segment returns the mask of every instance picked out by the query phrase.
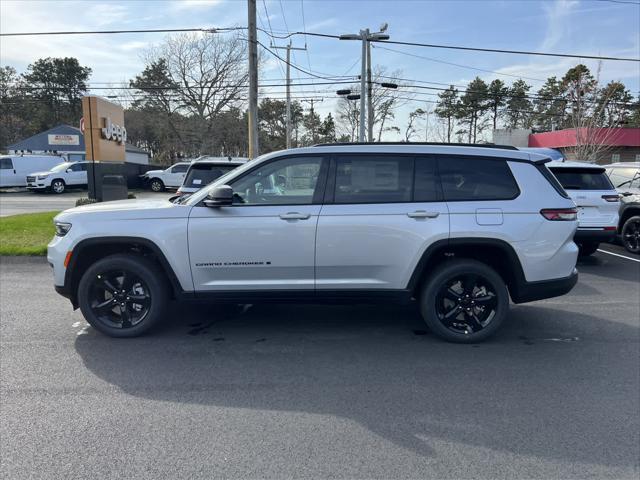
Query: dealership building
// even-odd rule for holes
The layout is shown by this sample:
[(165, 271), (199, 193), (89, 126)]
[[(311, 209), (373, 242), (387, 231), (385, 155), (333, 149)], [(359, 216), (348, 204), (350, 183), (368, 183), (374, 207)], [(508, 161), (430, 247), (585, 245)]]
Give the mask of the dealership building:
[[(11, 154), (55, 154), (64, 156), (70, 161), (81, 161), (85, 160), (85, 148), (84, 135), (80, 129), (69, 125), (62, 124), (37, 134), (8, 146), (6, 146), (6, 150)], [(125, 146), (125, 162), (140, 165), (149, 165), (149, 156), (148, 152), (133, 145), (127, 143)]]
[(586, 160), (577, 156), (577, 146), (590, 142), (595, 145), (603, 145), (594, 161), (599, 164), (607, 164), (621, 162), (640, 162), (640, 128), (583, 128), (579, 129), (566, 129), (534, 134), (530, 129), (502, 129), (493, 131), (493, 140), (494, 144), (510, 145), (517, 147), (522, 147), (552, 149), (560, 153), (566, 160)]

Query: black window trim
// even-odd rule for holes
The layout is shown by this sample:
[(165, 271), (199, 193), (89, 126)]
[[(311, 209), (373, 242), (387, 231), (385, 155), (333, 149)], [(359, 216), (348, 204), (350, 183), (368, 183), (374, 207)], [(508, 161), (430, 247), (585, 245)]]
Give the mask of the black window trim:
[[(275, 157), (260, 163), (245, 171), (240, 175), (230, 181), (235, 182), (243, 178), (258, 169), (277, 161), (284, 160), (291, 158), (301, 158), (308, 157), (321, 159), (320, 170), (318, 176), (318, 182), (314, 191), (311, 203), (299, 203), (239, 204), (232, 204), (224, 208), (235, 207), (247, 208), (247, 207), (300, 206), (323, 205), (323, 198), (325, 193), (330, 160), (329, 156), (325, 154), (310, 154), (312, 153), (298, 154), (292, 153)], [(204, 206), (204, 198), (203, 200), (193, 206)]]

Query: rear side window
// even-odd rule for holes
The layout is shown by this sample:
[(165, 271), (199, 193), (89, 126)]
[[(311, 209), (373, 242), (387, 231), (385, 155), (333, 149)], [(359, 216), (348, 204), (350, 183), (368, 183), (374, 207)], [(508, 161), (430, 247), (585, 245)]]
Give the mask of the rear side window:
[(386, 203), (411, 202), (413, 176), (413, 159), (409, 157), (377, 156), (370, 156), (338, 157), (336, 167), (335, 194), (335, 203)]
[(615, 188), (640, 188), (640, 169), (636, 168), (612, 168), (609, 173), (609, 178)]
[(181, 165), (177, 165), (172, 168), (172, 173), (183, 173), (187, 171), (189, 166), (190, 165), (183, 164)]
[(440, 188), (436, 170), (436, 161), (430, 158), (416, 158), (415, 163), (414, 194), (414, 202), (425, 202), (438, 201), (441, 199)]
[(551, 167), (550, 169), (561, 184), (565, 190), (613, 190), (614, 188), (606, 174), (605, 169), (583, 168), (575, 168)]
[(13, 166), (12, 161), (10, 157), (3, 157), (1, 158), (0, 159), (0, 169), (13, 169)]
[(498, 160), (467, 157), (439, 157), (438, 164), (444, 196), (446, 201), (455, 201), (504, 200), (513, 199), (519, 195), (519, 188), (505, 160)]
[(229, 165), (193, 164), (189, 170), (184, 182), (184, 186), (189, 187), (201, 188), (237, 167), (234, 165)]

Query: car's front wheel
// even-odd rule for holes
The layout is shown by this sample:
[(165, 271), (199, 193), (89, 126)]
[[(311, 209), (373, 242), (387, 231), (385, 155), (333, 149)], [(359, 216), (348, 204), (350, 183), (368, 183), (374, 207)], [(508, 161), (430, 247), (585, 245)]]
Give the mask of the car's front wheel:
[(631, 253), (640, 254), (640, 216), (633, 216), (626, 220), (623, 226), (621, 234), (621, 239), (624, 247)]
[(158, 266), (148, 259), (137, 255), (115, 254), (104, 258), (91, 265), (82, 276), (78, 288), (78, 302), (85, 319), (100, 332), (113, 337), (133, 337), (141, 335), (158, 324), (166, 310), (169, 288), (164, 274)]
[(59, 194), (63, 193), (66, 189), (66, 185), (64, 181), (60, 179), (56, 179), (52, 181), (51, 185), (51, 189), (54, 193)]
[(469, 259), (456, 259), (446, 261), (435, 269), (423, 286), (420, 302), (421, 313), (425, 322), (433, 333), (448, 341), (462, 343), (472, 343), (481, 341), (494, 334), (506, 318), (509, 305), (509, 296), (507, 288), (503, 280), (497, 272), (484, 263)]
[(597, 242), (582, 242), (577, 244), (579, 249), (579, 256), (584, 257), (589, 256), (595, 253), (599, 247), (599, 243)]
[(163, 182), (159, 179), (152, 179), (150, 183), (150, 187), (152, 191), (157, 192), (161, 192), (163, 191), (165, 187)]

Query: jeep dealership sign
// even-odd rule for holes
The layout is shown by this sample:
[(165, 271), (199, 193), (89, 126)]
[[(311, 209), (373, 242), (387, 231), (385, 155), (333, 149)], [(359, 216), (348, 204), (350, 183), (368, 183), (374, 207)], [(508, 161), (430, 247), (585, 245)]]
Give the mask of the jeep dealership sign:
[(112, 123), (111, 118), (107, 117), (103, 119), (104, 126), (101, 131), (102, 138), (109, 140), (115, 141), (121, 144), (125, 144), (127, 137), (126, 129), (122, 126)]
[(127, 139), (127, 134), (124, 122), (124, 112), (122, 106), (109, 102), (102, 98), (94, 96), (87, 96), (82, 98), (83, 112), (82, 124), (84, 128), (84, 134), (87, 160), (98, 162), (112, 162), (123, 163), (125, 159), (125, 143)]

